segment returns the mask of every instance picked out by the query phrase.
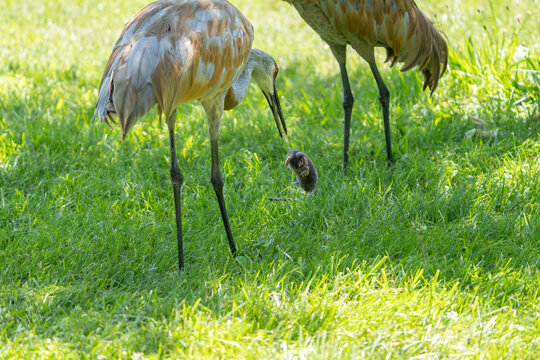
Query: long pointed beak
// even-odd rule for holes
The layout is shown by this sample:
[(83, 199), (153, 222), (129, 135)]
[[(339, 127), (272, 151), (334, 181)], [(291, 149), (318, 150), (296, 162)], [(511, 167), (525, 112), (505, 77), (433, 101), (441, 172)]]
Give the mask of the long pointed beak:
[(282, 130), (282, 126), (285, 133), (287, 135), (287, 130), (282, 111), (276, 87), (274, 82), (273, 94), (270, 94), (263, 91), (263, 93), (267, 100), (273, 114), (275, 121), (280, 137), (283, 137)]

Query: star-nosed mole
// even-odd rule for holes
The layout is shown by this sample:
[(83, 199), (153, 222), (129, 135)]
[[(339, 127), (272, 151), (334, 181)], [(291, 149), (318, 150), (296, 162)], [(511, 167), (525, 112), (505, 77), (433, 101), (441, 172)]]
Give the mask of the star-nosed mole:
[(297, 149), (293, 149), (288, 152), (285, 164), (296, 174), (298, 181), (292, 184), (299, 184), (305, 191), (307, 196), (310, 196), (315, 188), (318, 178), (318, 174), (316, 169), (311, 159), (304, 153)]

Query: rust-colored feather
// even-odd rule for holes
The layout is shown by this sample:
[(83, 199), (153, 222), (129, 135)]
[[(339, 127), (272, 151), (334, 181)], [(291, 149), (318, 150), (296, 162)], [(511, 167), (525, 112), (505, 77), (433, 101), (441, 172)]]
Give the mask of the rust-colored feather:
[(240, 75), (247, 62), (253, 39), (253, 28), (245, 16), (226, 0), (199, 1), (183, 0), (174, 1), (157, 1), (145, 7), (126, 24), (114, 48), (105, 68), (100, 85), (95, 115), (110, 125), (111, 114), (117, 114), (124, 136), (145, 113), (155, 104), (159, 103), (159, 112), (164, 114), (167, 120), (179, 105), (196, 100), (202, 100), (228, 88)]
[(417, 66), (424, 76), (424, 90), (428, 85), (432, 92), (436, 89), (440, 78), (446, 70), (448, 58), (448, 50), (447, 45), (442, 35), (433, 24), (419, 9), (413, 0), (283, 0), (292, 4), (307, 23), (329, 44), (344, 45), (350, 44), (368, 62), (374, 62), (373, 47), (385, 47), (387, 52), (387, 60), (392, 67), (397, 63), (404, 63), (400, 71), (406, 71)]

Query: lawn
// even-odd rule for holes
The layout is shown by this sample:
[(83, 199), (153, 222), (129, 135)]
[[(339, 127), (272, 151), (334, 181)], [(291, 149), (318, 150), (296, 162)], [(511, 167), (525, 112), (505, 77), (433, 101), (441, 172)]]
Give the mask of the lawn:
[[(233, 0), (255, 26), (255, 46), (273, 54), (280, 67), (277, 85), (290, 135), (285, 141), (278, 136), (272, 116), (260, 91), (252, 85), (243, 103), (223, 117), (220, 139), (221, 164), (232, 231), (239, 249), (236, 259), (231, 256), (210, 179), (210, 145), (204, 112), (199, 103), (181, 107), (176, 128), (179, 163), (185, 177), (182, 199), (186, 268), (178, 272), (167, 131), (154, 109), (137, 124), (123, 142), (120, 130), (92, 120), (97, 90), (105, 62), (124, 23), (148, 1), (32, 0), (2, 0), (0, 7), (0, 358), (41, 359), (113, 358), (274, 359), (427, 358), (540, 358), (540, 12), (534, 0), (501, 1), (416, 1), (446, 35), (450, 49), (449, 69), (433, 96), (421, 91), (421, 75), (415, 70), (404, 73), (382, 64), (384, 51), (378, 52), (379, 67), (391, 94), (391, 125), (396, 163), (387, 168), (378, 91), (367, 64), (350, 51), (347, 64), (355, 98), (348, 177), (342, 171), (343, 110), (339, 69), (328, 48), (285, 1)], [(283, 164), (289, 148), (299, 148), (311, 156), (321, 175), (315, 195), (305, 199), (300, 189), (289, 185), (295, 178)], [(284, 197), (291, 201), (270, 201), (268, 197)]]

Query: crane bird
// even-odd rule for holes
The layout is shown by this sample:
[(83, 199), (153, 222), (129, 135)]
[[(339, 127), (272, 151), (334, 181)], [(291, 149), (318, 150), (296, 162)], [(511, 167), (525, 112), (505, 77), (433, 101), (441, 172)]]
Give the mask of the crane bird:
[(343, 104), (344, 112), (344, 148), (343, 167), (347, 172), (351, 114), (354, 100), (350, 87), (346, 66), (346, 55), (347, 45), (351, 46), (369, 65), (378, 86), (380, 103), (382, 107), (388, 164), (393, 163), (389, 119), (389, 102), (390, 94), (380, 74), (375, 61), (374, 47), (385, 47), (387, 55), (386, 62), (390, 61), (392, 67), (398, 62), (404, 64), (400, 71), (406, 71), (418, 65), (424, 77), (423, 89), (429, 86), (432, 95), (437, 86), (440, 78), (446, 70), (448, 55), (448, 50), (445, 40), (429, 19), (422, 13), (413, 0), (284, 0), (292, 5), (303, 19), (329, 46), (340, 67), (344, 98)]
[(201, 102), (206, 113), (211, 145), (211, 182), (215, 191), (231, 252), (235, 255), (236, 249), (229, 223), (223, 193), (223, 179), (219, 168), (218, 151), (218, 138), (222, 111), (234, 108), (245, 96), (252, 77), (267, 99), (272, 112), (280, 135), (287, 132), (275, 84), (278, 67), (271, 55), (252, 47), (254, 33), (252, 25), (241, 12), (226, 0), (167, 0), (154, 2), (145, 7), (127, 23), (113, 49), (102, 76), (94, 116), (105, 121), (107, 125), (116, 124), (113, 114), (118, 117), (124, 138), (137, 121), (157, 103), (159, 116), (164, 115), (168, 127), (171, 163), (170, 172), (173, 190), (176, 219), (179, 269), (184, 266), (181, 206), (181, 189), (183, 182), (183, 175), (178, 165), (175, 146), (175, 136), (176, 110), (178, 106), (197, 100)]

